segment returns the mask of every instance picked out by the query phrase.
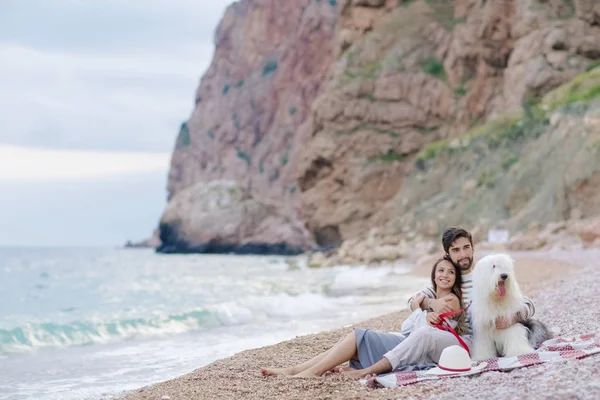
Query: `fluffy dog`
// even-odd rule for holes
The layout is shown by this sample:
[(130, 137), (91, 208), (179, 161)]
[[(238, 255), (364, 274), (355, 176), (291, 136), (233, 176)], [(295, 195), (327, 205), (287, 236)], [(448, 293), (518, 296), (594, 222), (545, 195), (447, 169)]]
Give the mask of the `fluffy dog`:
[(523, 307), (523, 297), (514, 273), (514, 260), (506, 254), (494, 254), (483, 257), (476, 265), (473, 274), (473, 288), (471, 312), (471, 320), (474, 332), (473, 359), (478, 360), (493, 358), (500, 356), (511, 357), (531, 353), (552, 336), (546, 326), (537, 320), (531, 319), (516, 324), (506, 329), (496, 329), (494, 320), (499, 317), (510, 319)]

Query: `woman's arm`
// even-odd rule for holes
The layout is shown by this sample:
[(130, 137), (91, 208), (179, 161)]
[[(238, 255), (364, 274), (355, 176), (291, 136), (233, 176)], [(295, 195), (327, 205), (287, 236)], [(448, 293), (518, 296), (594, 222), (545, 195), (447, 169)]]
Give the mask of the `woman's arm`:
[(450, 307), (452, 311), (457, 311), (461, 309), (460, 306), (460, 302), (456, 295), (452, 294), (450, 294), (444, 297), (450, 300), (447, 303)]

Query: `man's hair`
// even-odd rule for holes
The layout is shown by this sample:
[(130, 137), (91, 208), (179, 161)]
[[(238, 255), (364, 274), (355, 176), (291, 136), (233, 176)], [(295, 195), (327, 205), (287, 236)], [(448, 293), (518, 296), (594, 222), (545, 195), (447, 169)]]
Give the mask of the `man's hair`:
[(461, 228), (452, 227), (445, 230), (442, 235), (442, 244), (445, 252), (448, 253), (449, 249), (453, 242), (462, 237), (467, 238), (472, 246), (473, 244), (472, 239), (472, 235), (467, 231)]

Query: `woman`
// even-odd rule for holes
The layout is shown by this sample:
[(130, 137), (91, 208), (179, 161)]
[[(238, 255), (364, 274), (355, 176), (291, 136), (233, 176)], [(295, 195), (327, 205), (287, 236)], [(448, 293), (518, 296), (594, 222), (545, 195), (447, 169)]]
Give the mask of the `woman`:
[[(300, 377), (315, 377), (320, 376), (329, 371), (340, 372), (335, 367), (345, 362), (350, 361), (350, 367), (341, 370), (351, 377), (360, 378), (370, 374), (377, 374), (391, 371), (391, 364), (383, 355), (398, 345), (414, 330), (427, 324), (432, 325), (440, 322), (439, 314), (432, 312), (424, 312), (419, 308), (425, 296), (421, 295), (413, 299), (413, 308), (418, 308), (402, 325), (401, 333), (387, 333), (356, 328), (332, 348), (297, 366), (286, 368), (261, 368), (262, 375), (280, 375)], [(463, 308), (462, 301), (461, 287), (462, 283), (460, 271), (448, 260), (442, 258), (437, 260), (432, 269), (431, 276), (432, 285), (438, 299), (449, 296), (453, 299), (448, 303), (454, 312)], [(463, 312), (456, 317), (455, 329), (460, 336), (465, 330), (465, 317)]]

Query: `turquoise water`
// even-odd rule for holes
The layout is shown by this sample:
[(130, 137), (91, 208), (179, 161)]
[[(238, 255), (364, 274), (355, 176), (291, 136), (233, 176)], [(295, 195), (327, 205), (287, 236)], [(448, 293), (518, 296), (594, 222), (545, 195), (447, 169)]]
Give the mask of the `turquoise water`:
[(282, 257), (203, 255), (160, 255), (145, 249), (62, 249), (0, 248), (0, 391), (0, 399), (101, 399), (148, 384), (178, 376), (215, 360), (245, 349), (264, 346), (300, 335), (336, 327), (402, 308), (408, 295), (424, 282), (405, 275), (409, 270), (407, 265), (377, 268), (343, 266), (323, 269), (294, 268)]

